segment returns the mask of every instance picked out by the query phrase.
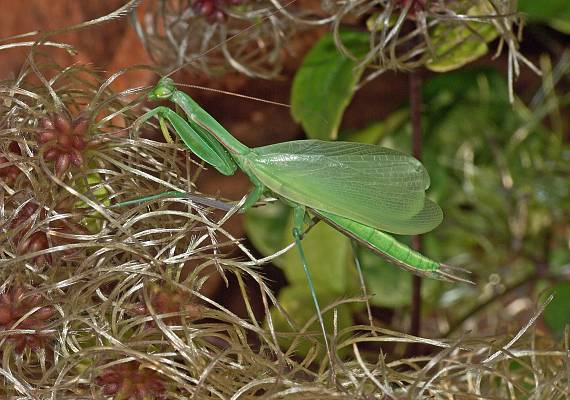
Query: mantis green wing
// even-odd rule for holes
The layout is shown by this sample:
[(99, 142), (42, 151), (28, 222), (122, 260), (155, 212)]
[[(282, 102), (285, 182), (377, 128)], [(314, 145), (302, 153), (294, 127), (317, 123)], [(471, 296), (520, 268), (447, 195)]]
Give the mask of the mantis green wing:
[(429, 186), (429, 176), (420, 162), (409, 155), (374, 145), (344, 142), (328, 142), (316, 140), (304, 140), (277, 144), (254, 149), (249, 164), (257, 177), (267, 187), (284, 198), (297, 203), (353, 220), (373, 228), (397, 234), (420, 234), (431, 230), (441, 223), (443, 215), (439, 206), (425, 197), (425, 191)]

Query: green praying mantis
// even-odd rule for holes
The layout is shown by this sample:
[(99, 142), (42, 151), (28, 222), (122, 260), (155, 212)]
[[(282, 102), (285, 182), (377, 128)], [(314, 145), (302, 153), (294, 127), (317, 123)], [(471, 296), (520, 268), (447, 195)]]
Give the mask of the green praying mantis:
[(323, 221), (394, 264), (415, 274), (448, 281), (469, 281), (453, 274), (463, 270), (434, 261), (403, 244), (387, 233), (410, 235), (425, 233), (439, 225), (444, 217), (440, 207), (424, 196), (430, 182), (428, 173), (420, 162), (407, 154), (375, 145), (346, 142), (330, 142), (318, 140), (299, 140), (253, 148), (246, 147), (232, 135), (189, 96), (176, 88), (172, 79), (166, 77), (161, 79), (148, 96), (149, 101), (170, 100), (182, 110), (186, 118), (166, 106), (156, 107), (139, 118), (135, 124), (135, 131), (150, 118), (157, 117), (162, 131), (167, 141), (171, 141), (167, 123), (178, 134), (190, 151), (224, 175), (233, 175), (239, 167), (249, 178), (253, 186), (240, 210), (246, 211), (266, 193), (275, 196), (294, 209), (294, 226), (292, 234), (307, 278), (327, 349), (327, 337), (319, 305), (301, 242), (307, 221), (311, 215)]

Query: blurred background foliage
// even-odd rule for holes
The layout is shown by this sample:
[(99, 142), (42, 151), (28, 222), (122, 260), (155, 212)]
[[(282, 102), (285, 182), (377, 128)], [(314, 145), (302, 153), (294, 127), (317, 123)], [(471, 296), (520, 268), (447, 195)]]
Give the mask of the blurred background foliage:
[[(432, 258), (469, 269), (478, 287), (459, 284), (451, 285), (433, 281), (426, 281), (424, 296), (427, 314), (434, 316), (443, 335), (456, 328), (455, 322), (479, 304), (525, 282), (532, 284), (533, 290), (542, 291), (551, 279), (560, 279), (567, 274), (570, 266), (569, 240), (570, 198), (570, 147), (566, 137), (567, 121), (557, 120), (556, 115), (560, 104), (546, 85), (535, 95), (533, 109), (520, 102), (509, 104), (507, 83), (496, 70), (485, 68), (454, 72), (432, 78), (424, 85), (424, 149), (422, 158), (431, 176), (430, 196), (445, 210), (444, 224), (425, 236), (424, 252)], [(304, 241), (315, 276), (315, 280), (324, 300), (358, 292), (358, 288), (349, 241), (329, 227), (320, 226), (311, 231)], [(409, 305), (411, 297), (411, 282), (408, 274), (361, 248), (359, 255), (373, 304), (377, 306), (397, 308)], [(291, 214), (284, 206), (273, 205), (251, 211), (246, 225), (252, 242), (264, 253), (271, 254), (289, 242), (288, 233), (291, 229)], [(405, 107), (362, 130), (342, 132), (340, 139), (379, 144), (410, 152), (409, 108)], [(289, 252), (277, 264), (285, 268), (289, 283), (294, 286), (305, 286), (301, 266)], [(280, 298), (295, 309), (304, 310), (309, 299), (307, 290), (304, 300), (285, 291)], [(540, 114), (552, 116), (558, 123), (556, 130), (541, 123)], [(546, 312), (557, 312), (554, 304)], [(549, 326), (561, 335), (560, 327)], [(489, 309), (484, 312), (491, 316), (496, 314)]]
[[(436, 29), (433, 39), (435, 57), (425, 65), (430, 69), (447, 73), (430, 76), (423, 86), (423, 146), (422, 159), (431, 176), (430, 195), (445, 211), (444, 224), (424, 236), (424, 253), (434, 259), (471, 270), (477, 286), (452, 285), (426, 280), (423, 292), (425, 322), (433, 334), (445, 336), (468, 329), (491, 334), (504, 323), (524, 320), (543, 291), (565, 292), (567, 286), (556, 282), (567, 279), (570, 268), (570, 239), (569, 220), (570, 180), (568, 130), (570, 126), (564, 111), (568, 109), (569, 52), (565, 51), (555, 56), (555, 67), (546, 53), (536, 61), (542, 71), (542, 82), (538, 81), (525, 99), (511, 97), (509, 82), (496, 68), (484, 67), (459, 68), (487, 52), (487, 46), (477, 47), (482, 37), (472, 40), (455, 30), (447, 34), (462, 40), (448, 52), (451, 37), (438, 42)], [(358, 130), (340, 129), (344, 112), (362, 82), (373, 76), (361, 61), (366, 58), (369, 39), (366, 32), (344, 30), (335, 35), (326, 35), (310, 50), (296, 74), (292, 90), (291, 104), (293, 117), (302, 124), (309, 138), (349, 140), (378, 144), (411, 153), (410, 108), (405, 105), (393, 111), (383, 119)], [(326, 303), (360, 291), (349, 240), (325, 225), (311, 230), (304, 241), (322, 302)], [(359, 248), (358, 253), (371, 299), (380, 316), (388, 308), (388, 323), (403, 330), (407, 326), (412, 292), (409, 274)], [(276, 204), (249, 211), (246, 227), (250, 239), (263, 254), (272, 254), (290, 242), (292, 215), (286, 207)], [(274, 261), (284, 269), (290, 286), (280, 292), (280, 301), (303, 322), (312, 315), (305, 305), (310, 301), (298, 261), (292, 253)], [(562, 31), (561, 24), (569, 7), (562, 2), (543, 8), (534, 3), (522, 2), (521, 7), (532, 23), (542, 22)], [(545, 322), (551, 333), (561, 338), (565, 324), (570, 321), (570, 311), (563, 301), (555, 301), (546, 311)], [(338, 306), (341, 324), (349, 325), (362, 320), (363, 306)], [(333, 46), (338, 38), (355, 58), (346, 58)], [(458, 24), (453, 29), (469, 29)], [(496, 311), (503, 309), (511, 310), (505, 314)], [(555, 324), (553, 314), (561, 318)], [(490, 41), (497, 35), (486, 36)]]

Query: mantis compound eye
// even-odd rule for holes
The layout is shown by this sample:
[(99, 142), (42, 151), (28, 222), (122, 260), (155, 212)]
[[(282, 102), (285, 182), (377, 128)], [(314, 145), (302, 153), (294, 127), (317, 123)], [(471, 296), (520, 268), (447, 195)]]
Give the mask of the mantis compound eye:
[(155, 92), (156, 97), (161, 98), (166, 98), (170, 96), (171, 95), (171, 91), (169, 89), (165, 88), (158, 88)]
[(149, 100), (154, 100), (167, 99), (171, 96), (172, 92), (172, 91), (167, 88), (163, 87), (157, 87), (148, 96)]
[(148, 96), (149, 100), (153, 100), (168, 99), (172, 94), (176, 90), (172, 79), (168, 78), (162, 78), (158, 83), (154, 90)]

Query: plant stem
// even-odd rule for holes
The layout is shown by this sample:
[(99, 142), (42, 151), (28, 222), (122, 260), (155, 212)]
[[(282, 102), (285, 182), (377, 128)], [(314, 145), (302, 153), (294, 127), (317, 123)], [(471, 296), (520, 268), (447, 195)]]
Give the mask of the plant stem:
[[(422, 151), (422, 136), (421, 115), (422, 111), (421, 106), (421, 78), (418, 71), (411, 71), (409, 76), (410, 113), (412, 129), (412, 152), (413, 156), (420, 160)], [(413, 275), (412, 280), (411, 318), (410, 335), (419, 336), (421, 329), (421, 287), (422, 281), (420, 277)], [(417, 251), (421, 251), (421, 236), (416, 235), (412, 237), (412, 248)], [(409, 351), (416, 352), (416, 345)]]

